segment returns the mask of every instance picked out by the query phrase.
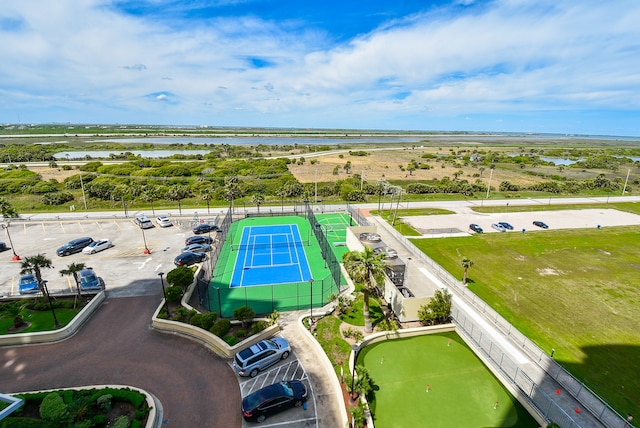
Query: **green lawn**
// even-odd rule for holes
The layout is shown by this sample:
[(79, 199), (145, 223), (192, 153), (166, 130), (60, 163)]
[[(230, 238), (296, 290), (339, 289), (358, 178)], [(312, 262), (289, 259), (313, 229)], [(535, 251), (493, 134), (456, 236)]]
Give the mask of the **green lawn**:
[(555, 347), (555, 359), (623, 414), (640, 414), (640, 374), (637, 369), (640, 365), (640, 297), (637, 278), (640, 271), (640, 227), (620, 227), (600, 230), (582, 229), (526, 233), (486, 234), (467, 237), (412, 241), (422, 250), (458, 278), (462, 277), (461, 259), (466, 256), (475, 262), (469, 273), (469, 287), (545, 351), (549, 352)]
[[(625, 203), (613, 203), (569, 204), (530, 205), (508, 205), (508, 212), (528, 212), (549, 211), (568, 210), (591, 209), (616, 209), (622, 211), (640, 214), (640, 203), (629, 202)], [(477, 207), (472, 207), (472, 211), (484, 213), (502, 213), (506, 210), (505, 206), (491, 206)]]
[[(48, 310), (44, 311), (22, 310), (22, 314), (25, 321), (31, 323), (29, 327), (23, 330), (19, 331), (19, 333), (29, 333), (53, 330), (54, 328), (54, 322), (52, 313)], [(79, 312), (82, 308), (81, 307), (76, 309), (55, 309), (55, 312), (58, 322), (63, 326), (67, 325)], [(4, 317), (0, 319), (0, 334), (11, 334), (8, 330), (13, 324), (13, 317)]]
[(366, 347), (359, 355), (358, 364), (364, 364), (374, 382), (374, 398), (371, 404), (376, 428), (401, 427), (512, 427), (531, 428), (540, 426), (535, 421), (483, 364), (480, 360), (455, 333), (448, 333), (387, 341)]

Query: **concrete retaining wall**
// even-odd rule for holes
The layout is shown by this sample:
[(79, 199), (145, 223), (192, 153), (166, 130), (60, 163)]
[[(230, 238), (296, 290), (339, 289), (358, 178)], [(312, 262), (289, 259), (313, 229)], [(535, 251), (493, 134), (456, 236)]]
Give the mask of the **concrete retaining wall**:
[(102, 303), (106, 298), (105, 291), (101, 291), (87, 304), (71, 322), (64, 327), (56, 330), (40, 332), (23, 333), (0, 335), (0, 346), (8, 346), (40, 343), (61, 341), (75, 334), (84, 323)]

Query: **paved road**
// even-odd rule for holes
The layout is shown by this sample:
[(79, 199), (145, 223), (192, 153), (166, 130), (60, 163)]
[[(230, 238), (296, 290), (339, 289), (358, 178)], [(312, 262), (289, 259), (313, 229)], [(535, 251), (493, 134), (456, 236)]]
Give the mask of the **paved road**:
[(135, 386), (146, 390), (158, 397), (164, 406), (165, 427), (241, 427), (240, 392), (236, 376), (225, 361), (198, 344), (183, 338), (150, 330), (151, 317), (160, 300), (160, 295), (137, 297), (109, 298), (74, 337), (55, 344), (0, 348), (0, 384), (4, 393), (63, 387), (84, 386), (94, 384), (118, 384)]

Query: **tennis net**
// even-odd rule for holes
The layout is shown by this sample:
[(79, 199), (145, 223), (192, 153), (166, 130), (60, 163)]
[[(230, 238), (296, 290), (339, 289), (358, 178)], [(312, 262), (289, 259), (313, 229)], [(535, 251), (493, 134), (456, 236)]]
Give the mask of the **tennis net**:
[(259, 243), (231, 244), (231, 251), (246, 250), (262, 249), (279, 248), (293, 248), (305, 246), (310, 246), (310, 240), (302, 240), (300, 241), (277, 242), (263, 243)]

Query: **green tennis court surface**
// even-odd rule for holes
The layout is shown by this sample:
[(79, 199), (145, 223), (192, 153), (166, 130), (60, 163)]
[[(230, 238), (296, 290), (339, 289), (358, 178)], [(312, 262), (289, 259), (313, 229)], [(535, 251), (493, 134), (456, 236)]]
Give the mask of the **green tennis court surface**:
[[(235, 309), (245, 305), (249, 306), (258, 314), (266, 314), (275, 311), (289, 311), (323, 306), (328, 302), (330, 294), (337, 293), (338, 289), (322, 256), (322, 250), (311, 228), (309, 221), (303, 216), (281, 216), (279, 217), (250, 217), (232, 223), (227, 234), (226, 240), (214, 269), (209, 289), (209, 309), (225, 317), (232, 316)], [(286, 252), (292, 260), (296, 257), (296, 263), (290, 263), (299, 267), (304, 264), (310, 275), (305, 271), (299, 275), (300, 280), (284, 280), (279, 264), (288, 256), (283, 253), (282, 244), (287, 239), (296, 242), (302, 242), (306, 245), (292, 245)], [(242, 286), (231, 286), (235, 275), (236, 281), (259, 264), (259, 277), (248, 278), (246, 282), (237, 284)], [(267, 250), (264, 242), (271, 242), (283, 227), (288, 230), (295, 230), (280, 242), (272, 243)], [(245, 230), (268, 231), (270, 227), (274, 231), (269, 238), (252, 239), (260, 234), (247, 234)]]
[(539, 425), (483, 364), (481, 360), (472, 352), (456, 333), (428, 335), (405, 339), (391, 340), (368, 346), (359, 353), (358, 364), (366, 366), (378, 390), (374, 390), (375, 398), (371, 404), (376, 428), (409, 427), (449, 428), (454, 427), (538, 427)]

